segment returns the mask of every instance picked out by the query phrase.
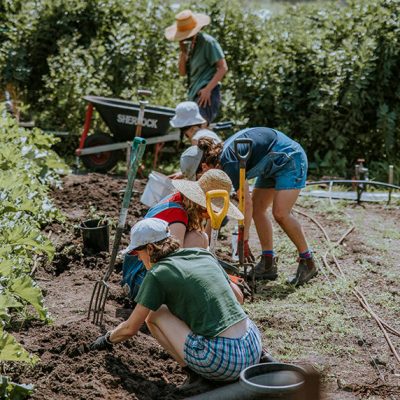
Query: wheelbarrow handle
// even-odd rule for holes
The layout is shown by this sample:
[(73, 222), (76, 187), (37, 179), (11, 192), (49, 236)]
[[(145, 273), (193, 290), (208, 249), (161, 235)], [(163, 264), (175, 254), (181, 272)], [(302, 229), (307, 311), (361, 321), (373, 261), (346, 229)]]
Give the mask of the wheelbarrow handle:
[(137, 92), (138, 96), (148, 96), (152, 95), (152, 91), (150, 90), (142, 89), (138, 89)]
[[(238, 159), (240, 164), (240, 168), (245, 168), (247, 162), (251, 155), (252, 151), (252, 147), (253, 143), (252, 139), (248, 138), (239, 138), (234, 140), (234, 152)], [(247, 145), (248, 149), (247, 153), (243, 154), (242, 155), (239, 151), (239, 145)]]
[[(229, 193), (225, 190), (211, 190), (206, 193), (206, 206), (209, 217), (210, 216), (212, 230), (213, 229), (219, 230), (223, 220), (227, 214), (229, 206)], [(212, 207), (212, 199), (216, 198), (222, 198), (224, 200), (222, 209), (218, 212), (214, 211)]]

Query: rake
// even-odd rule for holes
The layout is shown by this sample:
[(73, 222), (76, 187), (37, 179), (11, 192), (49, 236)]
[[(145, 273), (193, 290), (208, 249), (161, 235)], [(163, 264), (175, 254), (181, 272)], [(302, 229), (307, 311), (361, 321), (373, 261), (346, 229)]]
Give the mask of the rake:
[(102, 280), (96, 281), (91, 297), (88, 313), (88, 318), (89, 320), (92, 313), (93, 315), (92, 322), (96, 325), (101, 325), (103, 318), (105, 306), (109, 290), (108, 279), (113, 271), (119, 246), (122, 235), (124, 229), (133, 187), (134, 180), (136, 176), (138, 168), (141, 162), (146, 145), (146, 140), (137, 136), (132, 143), (130, 167), (129, 169), (127, 185), (125, 190), (120, 214), (118, 224), (115, 235), (112, 252), (108, 269), (105, 274)]

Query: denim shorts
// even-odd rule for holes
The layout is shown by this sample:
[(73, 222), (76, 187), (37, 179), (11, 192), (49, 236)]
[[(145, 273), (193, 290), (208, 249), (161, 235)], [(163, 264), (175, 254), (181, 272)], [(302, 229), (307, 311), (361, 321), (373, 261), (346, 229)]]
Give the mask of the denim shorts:
[(238, 379), (241, 371), (247, 367), (258, 363), (260, 359), (262, 351), (261, 335), (258, 329), (250, 319), (248, 328), (244, 336), (237, 339), (227, 338), (218, 336), (214, 338), (207, 338), (197, 335), (192, 332), (187, 336), (184, 347), (184, 358), (189, 368), (207, 379), (218, 381), (232, 381)]
[[(215, 86), (211, 93), (211, 105), (208, 105), (204, 107), (199, 107), (200, 114), (202, 115), (204, 119), (205, 119), (210, 123), (215, 120), (218, 114), (220, 107), (221, 104), (220, 85), (216, 85), (218, 86)], [(199, 96), (197, 96), (194, 100), (197, 104), (199, 97)]]
[(281, 132), (277, 131), (277, 141), (267, 156), (256, 165), (252, 170), (252, 175), (257, 177), (254, 188), (266, 189), (273, 188), (277, 190), (286, 190), (301, 189), (305, 187), (308, 165), (307, 157), (302, 147), (296, 142), (289, 138)]

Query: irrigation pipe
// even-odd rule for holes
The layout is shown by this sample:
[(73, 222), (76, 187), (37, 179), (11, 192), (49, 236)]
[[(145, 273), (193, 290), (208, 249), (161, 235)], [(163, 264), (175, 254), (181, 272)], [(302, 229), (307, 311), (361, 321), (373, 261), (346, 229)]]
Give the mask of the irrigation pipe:
[[(337, 278), (340, 276), (329, 266), (327, 259), (328, 254), (330, 253), (342, 277), (347, 281), (347, 278), (342, 269), (336, 257), (332, 252), (333, 249), (342, 243), (345, 238), (356, 228), (352, 222), (352, 225), (340, 239), (332, 244), (332, 241), (323, 226), (313, 217), (306, 213), (296, 209), (293, 209), (293, 211), (311, 220), (322, 232), (328, 244), (329, 248), (323, 257), (323, 262), (326, 268)], [(357, 288), (353, 288), (352, 292), (358, 300), (363, 308), (372, 316), (381, 330), (389, 347), (399, 364), (400, 364), (400, 357), (395, 348), (392, 341), (388, 335), (388, 331), (394, 335), (400, 337), (400, 332), (399, 332), (388, 324), (378, 315), (374, 312), (365, 297)]]
[(332, 187), (333, 183), (338, 184), (359, 184), (376, 186), (380, 186), (387, 187), (387, 188), (400, 190), (400, 186), (383, 182), (376, 181), (370, 180), (322, 180), (318, 181), (315, 181), (307, 182), (306, 185), (309, 186), (317, 185), (328, 184)]

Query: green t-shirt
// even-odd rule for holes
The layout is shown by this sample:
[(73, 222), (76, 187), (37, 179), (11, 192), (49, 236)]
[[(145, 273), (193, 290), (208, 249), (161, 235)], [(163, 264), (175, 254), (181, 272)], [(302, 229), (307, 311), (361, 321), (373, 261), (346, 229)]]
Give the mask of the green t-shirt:
[(216, 72), (216, 62), (225, 58), (222, 48), (216, 40), (211, 36), (205, 33), (200, 32), (197, 36), (193, 54), (191, 54), (189, 62), (190, 77), (189, 90), (188, 94), (189, 100), (194, 100), (200, 90), (209, 83)]
[(204, 249), (192, 248), (179, 250), (164, 258), (157, 263), (147, 272), (135, 301), (155, 312), (164, 303), (174, 315), (186, 323), (194, 333), (209, 338), (214, 337), (231, 326), (247, 317), (241, 306), (237, 300), (229, 284), (228, 276), (213, 256)]

